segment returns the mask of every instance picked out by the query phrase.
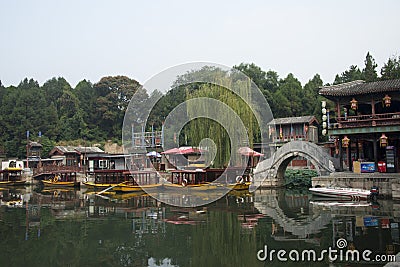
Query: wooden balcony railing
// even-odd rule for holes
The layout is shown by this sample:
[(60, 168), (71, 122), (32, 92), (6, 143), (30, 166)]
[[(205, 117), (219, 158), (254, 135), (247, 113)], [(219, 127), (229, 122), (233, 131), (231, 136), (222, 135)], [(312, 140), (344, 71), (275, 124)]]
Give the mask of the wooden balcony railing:
[(43, 173), (47, 173), (61, 171), (81, 172), (83, 171), (83, 169), (82, 167), (74, 166), (65, 166), (51, 165), (47, 165), (49, 166), (44, 166), (36, 168), (33, 169), (33, 176), (38, 175)]
[(307, 140), (307, 136), (305, 135), (283, 135), (283, 138), (281, 138), (280, 139), (279, 134), (275, 137), (274, 137), (272, 141), (275, 142), (285, 141), (298, 140)]
[(337, 126), (339, 128), (345, 128), (364, 127), (381, 126), (400, 125), (400, 112), (395, 113), (391, 113), (379, 114), (372, 115), (372, 114), (367, 115), (349, 116), (345, 119), (345, 117), (341, 117), (337, 118), (338, 123)]

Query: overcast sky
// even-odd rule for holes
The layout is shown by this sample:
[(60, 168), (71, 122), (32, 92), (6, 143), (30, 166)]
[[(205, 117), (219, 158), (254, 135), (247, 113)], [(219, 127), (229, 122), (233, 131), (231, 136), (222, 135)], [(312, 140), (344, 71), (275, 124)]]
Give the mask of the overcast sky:
[(316, 1), (218, 1), (214, 0), (188, 1), (98, 1), (53, 0), (11, 1), (3, 0), (0, 5), (0, 79), (4, 85), (17, 85), (24, 77), (33, 78), (41, 84), (50, 78), (62, 76), (74, 87), (83, 78), (96, 83), (102, 76), (117, 75), (126, 75), (142, 83), (164, 69), (182, 63), (196, 61), (208, 61), (230, 66), (237, 65), (243, 62), (256, 64), (264, 70), (275, 70), (283, 79), (290, 71), (304, 84), (318, 72), (325, 83), (332, 82), (336, 74), (343, 72), (353, 64), (363, 67), (366, 54), (369, 50), (378, 64), (378, 72), (389, 57), (400, 54), (400, 1)]

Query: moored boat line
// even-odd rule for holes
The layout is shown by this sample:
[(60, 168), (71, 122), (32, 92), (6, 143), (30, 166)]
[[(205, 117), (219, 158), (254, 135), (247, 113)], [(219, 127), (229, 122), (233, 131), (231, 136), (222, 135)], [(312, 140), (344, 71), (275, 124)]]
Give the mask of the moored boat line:
[(58, 171), (60, 172), (55, 172), (51, 175), (49, 179), (46, 180), (42, 180), (43, 185), (46, 187), (61, 187), (59, 188), (66, 187), (79, 187), (81, 182), (77, 181), (77, 176), (76, 172), (64, 171)]
[(371, 198), (371, 196), (375, 195), (376, 194), (372, 194), (370, 190), (358, 189), (353, 188), (333, 187), (318, 187), (316, 188), (310, 188), (309, 190), (312, 194), (317, 196), (334, 198), (352, 200), (367, 200)]
[[(90, 176), (82, 184), (91, 189), (104, 191), (105, 192), (111, 190), (119, 193), (123, 193), (145, 191), (152, 191), (160, 189), (172, 190), (183, 189), (192, 189), (197, 191), (218, 190), (245, 190), (249, 188), (250, 182), (245, 182), (242, 177), (238, 177), (235, 182), (227, 183), (215, 181), (223, 172), (217, 174), (214, 170), (211, 175), (207, 176), (207, 170), (198, 169), (194, 170), (174, 170), (167, 174), (162, 175), (156, 171), (143, 171), (115, 170), (100, 170), (90, 173)], [(224, 181), (228, 181), (226, 178)]]
[(26, 180), (22, 178), (22, 168), (14, 167), (9, 167), (2, 170), (0, 172), (0, 185), (3, 186), (13, 186), (24, 185), (28, 182)]

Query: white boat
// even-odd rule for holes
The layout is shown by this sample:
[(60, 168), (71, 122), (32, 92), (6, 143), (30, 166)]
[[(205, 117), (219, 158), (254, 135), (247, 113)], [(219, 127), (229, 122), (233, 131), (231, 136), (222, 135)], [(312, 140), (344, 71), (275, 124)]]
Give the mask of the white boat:
[(368, 200), (371, 196), (371, 191), (362, 189), (349, 188), (337, 187), (318, 187), (314, 188), (309, 188), (309, 191), (314, 195), (324, 197), (328, 197), (341, 199), (352, 200)]
[(309, 202), (310, 204), (315, 206), (330, 207), (336, 207), (340, 208), (341, 207), (367, 207), (371, 206), (371, 203), (364, 201), (359, 202), (349, 201), (343, 201), (340, 200), (336, 201), (311, 201)]

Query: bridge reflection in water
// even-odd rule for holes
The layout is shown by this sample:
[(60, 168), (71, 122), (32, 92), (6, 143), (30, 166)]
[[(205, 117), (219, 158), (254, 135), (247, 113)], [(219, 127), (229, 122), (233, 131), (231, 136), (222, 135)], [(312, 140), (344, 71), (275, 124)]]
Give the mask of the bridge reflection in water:
[[(376, 253), (393, 253), (399, 250), (398, 216), (395, 210), (397, 206), (390, 201), (386, 201), (374, 206), (366, 203), (336, 203), (311, 200), (306, 190), (289, 191), (281, 190), (257, 190), (252, 194), (248, 192), (232, 192), (219, 200), (204, 207), (184, 208), (167, 206), (144, 194), (98, 196), (89, 192), (68, 190), (36, 191), (27, 186), (27, 189), (2, 189), (0, 195), (1, 204), (0, 213), (0, 261), (8, 266), (41, 266), (51, 264), (57, 266), (96, 266), (100, 265), (119, 266), (190, 266), (264, 266), (256, 257), (256, 252), (266, 244), (272, 249), (326, 249), (330, 246), (334, 248), (337, 238), (346, 238), (351, 246), (358, 249), (368, 247)], [(191, 199), (176, 199), (176, 203)], [(328, 262), (323, 262), (318, 266), (326, 266)], [(204, 194), (195, 197), (208, 197)]]

